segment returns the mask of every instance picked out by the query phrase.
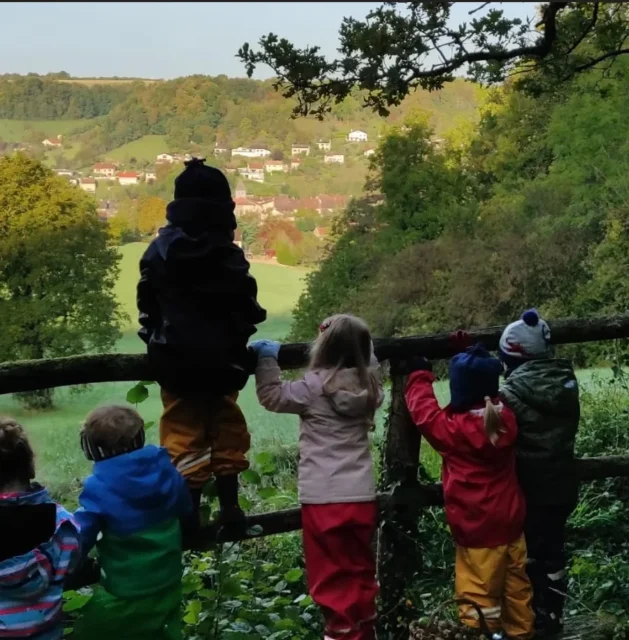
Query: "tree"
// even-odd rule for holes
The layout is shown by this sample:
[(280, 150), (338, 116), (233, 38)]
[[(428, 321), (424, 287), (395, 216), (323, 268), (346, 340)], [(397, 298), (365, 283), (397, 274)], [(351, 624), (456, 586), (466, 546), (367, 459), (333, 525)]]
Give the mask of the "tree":
[(137, 218), (138, 230), (143, 234), (154, 234), (159, 227), (163, 226), (165, 218), (166, 205), (166, 201), (161, 198), (152, 196), (142, 198), (138, 204), (138, 214)]
[(450, 25), (451, 9), (455, 3), (426, 1), (403, 3), (387, 2), (370, 12), (364, 21), (345, 18), (340, 29), (340, 51), (343, 57), (331, 61), (320, 55), (318, 46), (299, 49), (287, 40), (272, 33), (260, 38), (260, 51), (254, 51), (246, 42), (238, 52), (250, 78), (259, 63), (270, 66), (278, 78), (274, 86), (285, 96), (298, 99), (293, 115), (315, 115), (321, 119), (337, 104), (350, 95), (355, 87), (365, 91), (364, 105), (386, 116), (391, 105), (397, 105), (416, 88), (434, 90), (453, 80), (455, 71), (465, 69), (473, 80), (489, 83), (501, 81), (513, 73), (542, 68), (552, 70), (554, 79), (565, 80), (602, 62), (611, 64), (617, 56), (628, 53), (627, 6), (621, 2), (551, 2), (542, 6), (539, 21), (533, 30), (531, 22), (505, 18), (502, 10), (491, 7), (482, 13), (491, 2), (485, 2), (469, 11), (470, 21), (455, 27)]
[[(63, 356), (91, 351), (103, 351), (112, 347), (120, 335), (120, 326), (124, 317), (114, 295), (119, 256), (116, 250), (107, 246), (107, 228), (98, 220), (93, 199), (70, 185), (37, 162), (21, 154), (0, 159), (0, 315), (0, 361)], [(51, 406), (52, 395), (49, 391), (38, 395), (40, 406)]]

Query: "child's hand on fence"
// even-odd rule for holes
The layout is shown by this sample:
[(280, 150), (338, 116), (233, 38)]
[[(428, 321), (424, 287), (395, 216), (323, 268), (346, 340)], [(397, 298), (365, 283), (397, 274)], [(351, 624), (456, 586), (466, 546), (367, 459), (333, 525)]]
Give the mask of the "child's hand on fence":
[(263, 340), (257, 340), (249, 344), (249, 348), (253, 350), (257, 355), (258, 359), (269, 357), (273, 358), (277, 360), (281, 344), (275, 341), (261, 339)]
[(472, 340), (468, 332), (461, 330), (457, 330), (459, 331), (452, 332), (449, 337), (449, 344), (453, 351), (460, 353), (464, 352), (468, 348), (472, 345)]
[(394, 364), (392, 364), (392, 373), (400, 375), (408, 375), (416, 371), (425, 371), (432, 372), (433, 369), (432, 364), (428, 359), (420, 356), (411, 356), (413, 357), (398, 361)]

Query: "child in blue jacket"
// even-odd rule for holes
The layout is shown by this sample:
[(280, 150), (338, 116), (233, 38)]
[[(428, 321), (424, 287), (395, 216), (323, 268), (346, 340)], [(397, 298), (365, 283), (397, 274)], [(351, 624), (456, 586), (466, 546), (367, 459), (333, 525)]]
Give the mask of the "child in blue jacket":
[(88, 416), (81, 433), (81, 444), (86, 457), (94, 462), (93, 475), (87, 478), (79, 500), (81, 507), (75, 515), (80, 528), (85, 555), (96, 545), (101, 569), (101, 583), (84, 609), (75, 629), (75, 639), (175, 640), (181, 637), (181, 582), (182, 572), (180, 519), (191, 511), (191, 499), (184, 479), (172, 464), (166, 449), (150, 445), (144, 446), (145, 435), (143, 420), (134, 409), (122, 406), (108, 406), (96, 410)]
[(0, 638), (36, 638), (40, 640), (59, 640), (63, 637), (62, 598), (65, 580), (77, 566), (80, 559), (79, 533), (71, 515), (61, 506), (54, 503), (44, 488), (32, 482), (35, 476), (34, 455), (23, 427), (10, 418), (0, 418)]

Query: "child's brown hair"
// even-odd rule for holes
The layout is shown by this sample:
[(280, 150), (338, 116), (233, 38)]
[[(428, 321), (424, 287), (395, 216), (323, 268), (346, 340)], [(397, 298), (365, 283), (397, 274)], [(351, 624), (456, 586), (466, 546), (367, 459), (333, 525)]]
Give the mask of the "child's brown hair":
[(5, 417), (0, 417), (0, 489), (5, 489), (15, 485), (26, 489), (35, 476), (34, 454), (24, 429), (20, 424), (11, 418)]
[(86, 456), (89, 460), (98, 461), (103, 460), (130, 452), (143, 447), (145, 439), (144, 422), (139, 413), (130, 407), (117, 405), (112, 405), (99, 408), (93, 411), (87, 416), (81, 431), (81, 445)]

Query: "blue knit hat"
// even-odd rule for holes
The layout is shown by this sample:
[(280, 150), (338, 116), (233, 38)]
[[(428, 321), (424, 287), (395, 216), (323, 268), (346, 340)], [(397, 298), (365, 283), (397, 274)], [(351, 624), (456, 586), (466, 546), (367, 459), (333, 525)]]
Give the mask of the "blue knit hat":
[(499, 386), (499, 378), (502, 371), (502, 363), (496, 358), (492, 357), (488, 351), (478, 344), (452, 358), (449, 368), (449, 377), (451, 397), (450, 407), (454, 412), (463, 411), (482, 403), (487, 396), (493, 398), (498, 396)]

